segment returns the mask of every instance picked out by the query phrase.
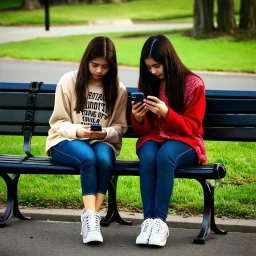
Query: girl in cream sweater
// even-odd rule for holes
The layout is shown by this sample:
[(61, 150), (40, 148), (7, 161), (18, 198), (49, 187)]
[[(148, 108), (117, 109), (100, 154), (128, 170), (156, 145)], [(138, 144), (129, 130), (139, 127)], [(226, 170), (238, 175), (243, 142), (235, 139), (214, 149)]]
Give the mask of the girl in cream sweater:
[[(46, 148), (47, 154), (57, 161), (80, 170), (82, 193), (84, 208), (81, 216), (82, 224), (81, 234), (85, 243), (96, 241), (103, 242), (103, 238), (100, 229), (100, 217), (99, 212), (103, 202), (111, 178), (113, 162), (120, 151), (122, 143), (122, 137), (127, 129), (126, 113), (127, 97), (127, 92), (125, 86), (119, 82), (117, 75), (117, 66), (115, 46), (109, 38), (105, 37), (95, 37), (88, 45), (83, 55), (78, 71), (74, 71), (64, 74), (61, 78), (56, 88), (54, 109), (49, 122), (51, 127), (49, 133), (46, 143)], [(91, 124), (99, 124), (103, 127), (101, 131), (94, 131), (90, 130)]]

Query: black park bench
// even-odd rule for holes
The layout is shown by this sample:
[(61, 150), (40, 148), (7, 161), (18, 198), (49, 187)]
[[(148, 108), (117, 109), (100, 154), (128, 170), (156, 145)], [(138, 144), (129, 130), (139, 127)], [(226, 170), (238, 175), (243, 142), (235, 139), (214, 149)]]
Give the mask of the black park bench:
[[(31, 140), (32, 136), (47, 136), (49, 128), (49, 121), (54, 105), (55, 84), (44, 84), (40, 82), (24, 83), (8, 83), (2, 82), (0, 85), (0, 135), (24, 136), (24, 155), (0, 155), (0, 175), (5, 182), (7, 190), (7, 198), (6, 207), (0, 218), (0, 227), (4, 227), (7, 221), (13, 216), (25, 220), (30, 218), (23, 215), (19, 209), (17, 190), (20, 174), (80, 175), (78, 170), (59, 164), (49, 157), (43, 157), (33, 156), (31, 152)], [(204, 140), (227, 141), (256, 141), (256, 91), (234, 91), (206, 90), (207, 106), (204, 122)], [(226, 173), (224, 165), (220, 163), (214, 163), (203, 166), (191, 166), (175, 172), (175, 178), (195, 179), (200, 183), (203, 189), (204, 197), (204, 204), (202, 226), (198, 236), (194, 239), (194, 243), (203, 244), (212, 230), (218, 234), (226, 234), (227, 231), (219, 229), (215, 223), (214, 204), (214, 190), (216, 181), (225, 177)], [(119, 214), (116, 201), (116, 193), (118, 176), (139, 176), (139, 161), (133, 161), (117, 160), (114, 165), (113, 174), (111, 185), (108, 191), (109, 195), (108, 200), (108, 210), (105, 218), (101, 220), (101, 225), (106, 226), (112, 221), (116, 221), (122, 224), (132, 224), (122, 219)], [(127, 115), (127, 119), (130, 127), (124, 137), (132, 138), (136, 137), (132, 130), (130, 122), (130, 116), (131, 106), (128, 100)], [(127, 88), (130, 98), (130, 93), (137, 90), (135, 88)]]

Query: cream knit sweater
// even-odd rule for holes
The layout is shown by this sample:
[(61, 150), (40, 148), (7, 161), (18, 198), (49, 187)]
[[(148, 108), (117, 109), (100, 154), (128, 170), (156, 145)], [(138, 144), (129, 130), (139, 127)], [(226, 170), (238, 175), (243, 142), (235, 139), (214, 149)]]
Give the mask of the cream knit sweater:
[(119, 85), (117, 98), (112, 115), (108, 116), (106, 112), (106, 108), (103, 93), (103, 87), (99, 84), (89, 84), (89, 90), (87, 106), (84, 111), (77, 113), (74, 109), (76, 104), (75, 85), (77, 75), (77, 71), (72, 71), (63, 75), (58, 83), (56, 88), (54, 109), (51, 117), (49, 121), (50, 128), (46, 142), (46, 152), (49, 157), (50, 155), (50, 148), (64, 140), (87, 140), (91, 144), (99, 140), (90, 140), (87, 138), (80, 138), (76, 137), (76, 132), (78, 128), (84, 125), (94, 123), (100, 123), (103, 129), (107, 134), (105, 138), (101, 141), (111, 146), (114, 150), (116, 157), (119, 153), (122, 145), (122, 137), (127, 129), (126, 113), (127, 99), (127, 92), (125, 87), (120, 81)]

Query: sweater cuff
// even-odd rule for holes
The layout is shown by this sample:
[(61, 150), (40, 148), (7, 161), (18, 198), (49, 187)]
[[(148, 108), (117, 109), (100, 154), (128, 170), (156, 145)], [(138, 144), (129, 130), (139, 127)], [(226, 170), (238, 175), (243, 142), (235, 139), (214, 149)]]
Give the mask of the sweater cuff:
[(172, 124), (173, 119), (173, 115), (178, 114), (169, 107), (168, 108), (168, 113), (166, 118), (163, 124), (163, 128), (168, 130), (169, 129), (169, 125)]
[(102, 130), (106, 132), (106, 136), (103, 140), (102, 138), (102, 141), (106, 141), (108, 138), (108, 129), (106, 128), (102, 128)]
[(73, 139), (78, 139), (78, 136), (77, 138), (76, 133), (78, 129), (79, 128), (83, 125), (80, 124), (73, 124), (69, 127), (67, 128), (69, 129), (65, 129), (67, 130), (63, 132), (68, 134), (67, 135), (66, 137)]

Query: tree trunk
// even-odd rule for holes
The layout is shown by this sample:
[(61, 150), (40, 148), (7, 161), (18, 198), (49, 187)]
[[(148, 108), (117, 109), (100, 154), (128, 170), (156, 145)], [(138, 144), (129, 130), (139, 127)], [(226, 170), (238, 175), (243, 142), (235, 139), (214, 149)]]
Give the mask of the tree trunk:
[(234, 13), (234, 0), (219, 0), (217, 1), (218, 5), (218, 10), (217, 17), (218, 29), (219, 31), (228, 32), (232, 32), (236, 27), (236, 25)]
[(255, 29), (256, 27), (256, 0), (241, 0), (240, 13), (240, 15), (239, 28), (245, 30), (251, 29)]
[(39, 0), (24, 0), (23, 5), (23, 9), (28, 10), (32, 10), (41, 8), (41, 6)]
[(211, 32), (214, 30), (213, 17), (213, 6), (214, 0), (194, 0), (194, 20), (193, 31), (194, 35), (206, 34)]

